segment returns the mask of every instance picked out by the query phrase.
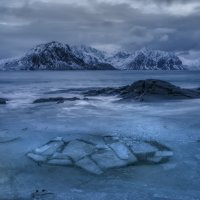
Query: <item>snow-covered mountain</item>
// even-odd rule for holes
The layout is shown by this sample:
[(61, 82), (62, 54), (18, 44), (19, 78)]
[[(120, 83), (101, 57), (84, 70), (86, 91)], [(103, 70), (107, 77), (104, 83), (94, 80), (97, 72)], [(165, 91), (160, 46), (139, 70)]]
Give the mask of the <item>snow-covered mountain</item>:
[(71, 69), (72, 65), (74, 69), (79, 69), (83, 68), (85, 63), (80, 59), (74, 56), (71, 51), (69, 46), (61, 43), (55, 42), (50, 42), (50, 43), (38, 45), (34, 48), (29, 51), (23, 56), (17, 59), (15, 59), (8, 61), (4, 64), (3, 69), (8, 70), (20, 69), (21, 70), (51, 70), (58, 69), (56, 70), (63, 69)]
[(181, 59), (173, 53), (166, 52), (162, 51), (158, 51), (146, 49), (142, 49), (133, 53), (120, 51), (109, 57), (106, 53), (91, 47), (85, 46), (84, 45), (78, 46), (71, 46), (57, 42), (49, 42), (51, 43), (42, 44), (38, 45), (34, 48), (27, 52), (23, 57), (17, 58), (0, 61), (0, 70), (111, 70), (115, 69), (124, 70), (180, 70), (185, 69), (182, 64)]
[(86, 63), (82, 57), (75, 53), (69, 45), (53, 41), (53, 42), (38, 45), (34, 48), (29, 51), (23, 56), (22, 57), (8, 60), (5, 61), (0, 64), (0, 68), (3, 70), (99, 70), (114, 69), (113, 67), (108, 64), (106, 65), (101, 65), (101, 63), (96, 63), (96, 65), (94, 64)]
[(109, 62), (114, 66), (118, 68), (118, 69), (133, 70), (183, 70), (184, 68), (181, 61), (178, 56), (177, 57), (174, 53), (147, 49), (148, 48), (144, 48), (140, 50), (139, 50), (132, 54), (128, 52), (120, 52), (116, 54), (109, 58), (108, 59)]

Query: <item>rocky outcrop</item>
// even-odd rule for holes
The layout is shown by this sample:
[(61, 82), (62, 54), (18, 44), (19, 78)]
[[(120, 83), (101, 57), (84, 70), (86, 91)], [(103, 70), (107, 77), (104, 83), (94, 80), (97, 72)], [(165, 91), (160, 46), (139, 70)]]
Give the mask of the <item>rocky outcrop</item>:
[(3, 98), (0, 98), (0, 104), (6, 104), (7, 99)]
[(104, 173), (107, 169), (114, 168), (125, 167), (129, 165), (142, 164), (157, 164), (161, 163), (166, 162), (174, 155), (170, 148), (166, 147), (166, 146), (154, 141), (138, 141), (128, 138), (122, 138), (114, 136), (91, 136), (91, 135), (80, 139), (72, 140), (67, 140), (63, 138), (59, 137), (54, 139), (50, 141), (46, 144), (28, 153), (27, 156), (39, 164), (53, 165), (64, 166), (75, 166), (84, 169), (84, 170), (94, 174), (100, 174)]
[(39, 103), (44, 103), (53, 102), (60, 103), (64, 103), (64, 101), (71, 101), (82, 100), (80, 98), (74, 97), (70, 98), (58, 97), (52, 97), (48, 98), (40, 98), (33, 101), (34, 104)]
[(134, 82), (133, 84), (122, 87), (116, 88), (108, 88), (89, 90), (83, 93), (87, 96), (108, 95), (116, 95), (122, 99), (123, 100), (128, 100), (149, 101), (155, 101), (166, 100), (187, 99), (200, 98), (200, 91), (196, 89), (186, 89), (178, 87), (168, 82), (160, 80), (152, 79), (148, 79), (146, 80), (142, 80)]

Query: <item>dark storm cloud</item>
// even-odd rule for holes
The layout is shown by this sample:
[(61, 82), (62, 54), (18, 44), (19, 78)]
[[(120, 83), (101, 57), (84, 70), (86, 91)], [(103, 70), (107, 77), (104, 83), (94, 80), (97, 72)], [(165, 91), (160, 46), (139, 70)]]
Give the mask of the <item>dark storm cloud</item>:
[[(200, 4), (197, 0), (190, 0), (190, 4), (185, 0), (149, 0), (151, 1), (143, 0), (137, 5), (138, 1), (122, 0), (115, 1), (107, 0), (84, 0), (79, 3), (80, 1), (58, 1), (45, 0), (47, 1), (23, 0), (19, 1), (7, 0), (8, 1), (0, 0), (0, 56), (1, 58), (19, 55), (26, 51), (30, 48), (39, 43), (55, 40), (71, 44), (86, 44), (96, 46), (134, 50), (146, 46), (152, 48), (173, 51), (179, 51), (200, 50), (199, 36), (200, 34), (200, 28), (199, 24), (200, 18), (199, 12)], [(156, 9), (154, 14), (155, 5), (160, 7), (161, 13)], [(146, 5), (144, 10), (142, 5)], [(180, 11), (185, 11), (185, 13), (180, 13)]]

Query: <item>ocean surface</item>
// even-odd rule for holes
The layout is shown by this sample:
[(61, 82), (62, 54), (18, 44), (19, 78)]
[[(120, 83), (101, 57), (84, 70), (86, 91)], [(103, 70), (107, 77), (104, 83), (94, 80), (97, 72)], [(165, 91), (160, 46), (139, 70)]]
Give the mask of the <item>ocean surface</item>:
[[(73, 88), (83, 88), (123, 86), (138, 80), (152, 78), (164, 80), (185, 88), (195, 88), (200, 87), (200, 72), (192, 71), (173, 71), (167, 72), (161, 71), (61, 71), (44, 71), (40, 72), (0, 72), (0, 98), (4, 97), (10, 99), (6, 105), (0, 105), (0, 199), (4, 200), (9, 199), (29, 199), (32, 192), (38, 189), (44, 189), (56, 194), (55, 200), (75, 199), (100, 200), (107, 199), (122, 200), (126, 199), (143, 200), (200, 200), (200, 99), (149, 103), (134, 102), (128, 103), (115, 103), (116, 97), (94, 97), (89, 101), (85, 100), (65, 102), (61, 104), (51, 103), (35, 104), (31, 103), (37, 98), (50, 97), (80, 97), (80, 93), (66, 92), (61, 92)], [(74, 138), (84, 134), (105, 134), (125, 136), (130, 136), (134, 138), (153, 139), (169, 146), (173, 150), (174, 155), (170, 162), (161, 165), (141, 166), (132, 166), (125, 168), (110, 170), (100, 176), (93, 175), (77, 168), (38, 166), (25, 155), (33, 149), (44, 144), (49, 140), (58, 136)], [(1, 142), (7, 139), (15, 139), (10, 142)]]

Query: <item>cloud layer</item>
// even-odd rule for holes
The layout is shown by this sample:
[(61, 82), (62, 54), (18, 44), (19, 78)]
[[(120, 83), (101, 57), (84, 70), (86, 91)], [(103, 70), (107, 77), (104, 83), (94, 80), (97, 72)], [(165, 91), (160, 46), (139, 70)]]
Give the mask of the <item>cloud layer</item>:
[(200, 45), (199, 39), (200, 31), (199, 23), (200, 19), (200, 0), (139, 0), (70, 0), (0, 0), (0, 58), (3, 58), (20, 55), (38, 43), (42, 43), (55, 40), (71, 44), (84, 44), (107, 49), (110, 51), (116, 49), (135, 50), (144, 46), (156, 49), (181, 52), (190, 51), (200, 51)]

